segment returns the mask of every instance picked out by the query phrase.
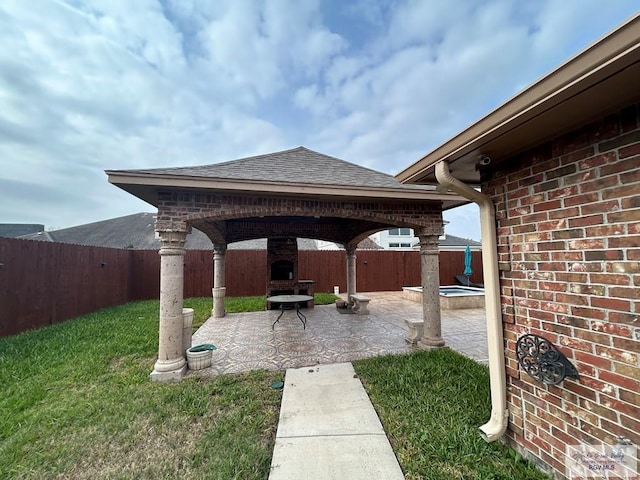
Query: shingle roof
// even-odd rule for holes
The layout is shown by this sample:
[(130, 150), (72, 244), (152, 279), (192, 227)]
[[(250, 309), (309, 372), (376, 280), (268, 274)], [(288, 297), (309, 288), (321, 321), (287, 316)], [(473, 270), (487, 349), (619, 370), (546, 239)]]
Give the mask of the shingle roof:
[[(154, 229), (155, 213), (138, 213), (130, 215), (53, 231), (28, 234), (20, 237), (26, 239), (115, 248), (152, 249), (160, 249), (160, 241), (156, 238)], [(209, 250), (213, 248), (212, 243), (205, 234), (194, 228), (188, 237), (184, 248), (196, 250)], [(228, 249), (266, 250), (266, 239), (259, 239), (232, 243), (228, 245)], [(317, 250), (317, 245), (315, 241), (310, 239), (298, 239), (298, 250)]]
[(439, 239), (439, 246), (443, 247), (444, 246), (460, 246), (464, 247), (469, 246), (482, 246), (481, 242), (451, 235), (445, 234), (444, 238)]
[(434, 191), (432, 186), (405, 185), (399, 182), (393, 176), (351, 163), (337, 158), (313, 151), (301, 146), (293, 149), (207, 165), (186, 167), (131, 170), (120, 170), (120, 172), (132, 172), (145, 174), (185, 176), (237, 180), (270, 181), (288, 183), (301, 183), (342, 186), (397, 188), (408, 190), (421, 190)]
[(40, 224), (11, 224), (7, 223), (5, 224), (0, 224), (0, 237), (17, 237), (28, 234), (44, 231), (44, 225)]

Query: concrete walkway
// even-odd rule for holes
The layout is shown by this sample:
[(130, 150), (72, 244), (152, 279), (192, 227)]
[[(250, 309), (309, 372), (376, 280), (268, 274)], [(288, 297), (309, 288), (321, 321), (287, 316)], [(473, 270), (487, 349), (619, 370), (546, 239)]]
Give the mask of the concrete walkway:
[(360, 381), (356, 376), (351, 363), (339, 363), (287, 370), (274, 451), (271, 465), (270, 480), (338, 480), (371, 480), (375, 479), (402, 480), (404, 476), (375, 411)]

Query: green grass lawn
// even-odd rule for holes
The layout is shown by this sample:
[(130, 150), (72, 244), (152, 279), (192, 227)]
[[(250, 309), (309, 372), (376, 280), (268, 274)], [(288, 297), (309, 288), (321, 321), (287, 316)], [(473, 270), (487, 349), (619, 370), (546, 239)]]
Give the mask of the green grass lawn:
[[(206, 379), (190, 376), (177, 383), (157, 383), (148, 381), (157, 353), (158, 329), (158, 301), (142, 301), (103, 310), (64, 323), (0, 339), (0, 478), (5, 479), (170, 479), (267, 479), (277, 424), (281, 392), (269, 388), (272, 382), (283, 378), (282, 372), (257, 372)], [(481, 441), (477, 429), (489, 416), (488, 374), (486, 368), (447, 350), (403, 356), (392, 356), (356, 362), (356, 369), (370, 395), (408, 479), (499, 479), (503, 478), (530, 479), (545, 478), (503, 445)], [(203, 321), (210, 315), (211, 299), (190, 299), (184, 303), (195, 308), (195, 317)], [(229, 299), (230, 308), (247, 308), (258, 301)]]
[(449, 349), (440, 349), (427, 352), (421, 351), (408, 355), (390, 355), (354, 362), (354, 367), (369, 395), (407, 479), (450, 480), (497, 479), (542, 479), (548, 478), (513, 450), (499, 442), (487, 443), (480, 436), (477, 428), (489, 420), (490, 412), (489, 369)]

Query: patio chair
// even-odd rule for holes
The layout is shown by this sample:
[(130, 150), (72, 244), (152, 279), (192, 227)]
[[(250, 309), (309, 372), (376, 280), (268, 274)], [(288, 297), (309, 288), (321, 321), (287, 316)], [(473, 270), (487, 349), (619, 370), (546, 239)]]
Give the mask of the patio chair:
[(465, 275), (459, 274), (454, 275), (454, 276), (456, 280), (460, 285), (479, 288), (484, 288), (484, 284), (480, 283), (471, 282)]

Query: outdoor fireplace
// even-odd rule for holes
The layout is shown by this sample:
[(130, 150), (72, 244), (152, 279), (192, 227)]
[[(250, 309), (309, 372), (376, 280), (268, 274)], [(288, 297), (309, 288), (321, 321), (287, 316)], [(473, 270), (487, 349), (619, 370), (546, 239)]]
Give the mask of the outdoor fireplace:
[[(267, 282), (266, 291), (267, 297), (278, 295), (314, 295), (314, 281), (310, 280), (298, 280), (298, 250), (296, 238), (269, 238), (267, 244)], [(313, 308), (313, 300), (304, 303), (307, 308)], [(271, 303), (268, 308), (274, 308)]]

